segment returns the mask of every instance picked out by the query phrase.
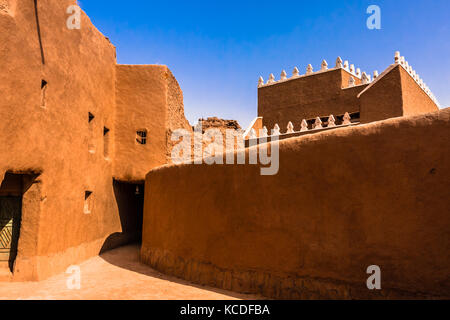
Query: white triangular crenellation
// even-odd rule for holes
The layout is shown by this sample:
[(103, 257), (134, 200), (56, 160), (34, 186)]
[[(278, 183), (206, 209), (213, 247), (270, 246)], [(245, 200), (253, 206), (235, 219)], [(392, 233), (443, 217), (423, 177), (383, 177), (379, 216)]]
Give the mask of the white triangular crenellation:
[(256, 130), (253, 128), (252, 128), (249, 133), (249, 139), (256, 139), (257, 137)]
[(351, 87), (355, 86), (355, 79), (351, 76), (350, 75), (349, 82), (349, 87)]
[(323, 123), (320, 118), (321, 117), (317, 117), (314, 124), (314, 129), (319, 129), (323, 128), (322, 123)]
[(263, 137), (267, 137), (268, 135), (268, 130), (266, 126), (265, 125), (261, 131), (261, 136)]
[(278, 124), (275, 124), (274, 129), (272, 131), (272, 135), (276, 136), (280, 135), (280, 128)]
[(258, 85), (258, 87), (262, 87), (264, 84), (264, 80), (262, 76), (259, 78)]
[(346, 125), (352, 124), (351, 123), (351, 117), (349, 113), (347, 111), (344, 115), (343, 119), (343, 123), (341, 124)]
[(364, 72), (363, 72), (361, 77), (362, 81), (362, 84), (366, 84), (369, 83), (369, 79), (366, 73)]
[(304, 132), (309, 130), (307, 121), (304, 119), (301, 124), (301, 132)]
[(294, 133), (294, 126), (292, 122), (289, 122), (287, 126), (287, 131), (288, 135), (290, 133)]
[(326, 127), (335, 127), (336, 125), (335, 121), (336, 122), (334, 115), (333, 117), (333, 115), (329, 115), (331, 116), (328, 119), (328, 126)]
[[(401, 56), (398, 50), (395, 54), (395, 62), (401, 65), (432, 100), (438, 105), (440, 105), (430, 89), (419, 75), (413, 68), (405, 58), (404, 56)], [(361, 72), (360, 68), (355, 69), (354, 63), (349, 66), (349, 61), (342, 62), (342, 58), (337, 56), (336, 63), (336, 69), (343, 68), (353, 74), (356, 78), (361, 79), (362, 84), (367, 84), (371, 83), (380, 77), (379, 73), (375, 70), (373, 73), (373, 78), (365, 72)], [(269, 78), (265, 84), (268, 85), (277, 83), (274, 75), (270, 74)], [(296, 78), (301, 77), (300, 73), (297, 67), (294, 67), (291, 78)], [(284, 69), (281, 74), (280, 82), (289, 80), (287, 74)], [(312, 65), (310, 63), (306, 69), (306, 75), (310, 75), (314, 73)], [(321, 66), (321, 71), (324, 71), (328, 70), (328, 64), (326, 60), (323, 60)], [(356, 86), (356, 79), (353, 77), (349, 77), (349, 87)], [(263, 77), (259, 77), (258, 82), (258, 88), (265, 86)]]

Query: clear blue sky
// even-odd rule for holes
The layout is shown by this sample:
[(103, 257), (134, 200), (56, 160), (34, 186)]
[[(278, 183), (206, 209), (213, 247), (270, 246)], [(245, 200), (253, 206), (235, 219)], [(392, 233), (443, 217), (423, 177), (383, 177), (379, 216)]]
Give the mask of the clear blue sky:
[[(450, 107), (450, 0), (350, 0), (244, 1), (216, 1), (88, 0), (81, 0), (80, 6), (91, 18), (93, 22), (117, 47), (118, 64), (164, 64), (170, 68), (178, 80), (184, 92), (186, 118), (193, 124), (201, 117), (214, 116), (229, 119), (237, 119), (245, 128), (257, 113), (257, 80), (261, 74), (266, 80), (271, 72), (278, 78), (283, 68), (290, 74), (295, 65), (303, 72), (310, 62), (317, 71), (323, 58), (333, 65), (338, 55), (371, 74), (375, 70), (382, 71), (393, 62), (395, 50), (399, 50), (429, 86), (440, 102), (442, 107)], [(381, 7), (382, 30), (369, 30), (366, 26), (367, 15), (366, 10), (371, 3)]]

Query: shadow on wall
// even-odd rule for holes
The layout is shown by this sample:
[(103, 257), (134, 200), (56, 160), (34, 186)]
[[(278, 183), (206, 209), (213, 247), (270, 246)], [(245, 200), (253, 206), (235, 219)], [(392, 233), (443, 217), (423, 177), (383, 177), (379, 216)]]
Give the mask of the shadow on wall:
[(144, 196), (144, 184), (139, 184), (127, 183), (115, 180), (114, 179), (113, 184), (115, 197), (119, 212), (121, 224), (122, 232), (118, 232), (111, 235), (106, 239), (101, 249), (100, 254), (112, 249), (128, 244), (135, 243), (141, 243), (142, 239), (143, 212)]

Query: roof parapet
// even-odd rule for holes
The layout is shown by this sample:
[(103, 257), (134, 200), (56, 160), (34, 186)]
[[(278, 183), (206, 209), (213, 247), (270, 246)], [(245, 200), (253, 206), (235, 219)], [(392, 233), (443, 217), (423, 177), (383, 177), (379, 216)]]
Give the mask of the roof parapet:
[(420, 77), (418, 73), (416, 72), (405, 58), (405, 57), (401, 55), (399, 51), (396, 51), (395, 54), (394, 61), (395, 59), (394, 65), (399, 65), (404, 68), (407, 72), (412, 78), (432, 100), (439, 108), (440, 105), (437, 99), (426, 84)]
[[(350, 64), (347, 59), (343, 64), (341, 57), (336, 58), (336, 67), (329, 69), (327, 61), (323, 60), (321, 64), (321, 70), (314, 72), (313, 67), (310, 63), (307, 67), (305, 75), (301, 75), (297, 67), (294, 68), (292, 75), (289, 79), (287, 76), (287, 72), (283, 70), (279, 81), (276, 80), (274, 75), (270, 74), (268, 81), (264, 84), (264, 79), (260, 76), (258, 83), (258, 88), (277, 84), (289, 80), (321, 73), (338, 69), (343, 69), (352, 74), (349, 80), (349, 87), (352, 87), (356, 85), (356, 78), (361, 79), (363, 85), (372, 83), (382, 77), (385, 73), (379, 74), (378, 71), (374, 71), (372, 80), (370, 75), (365, 72), (361, 72), (361, 68), (355, 68), (355, 64)], [(403, 56), (397, 51), (394, 58), (394, 65), (401, 65), (437, 106), (440, 106), (439, 102), (426, 84)]]
[[(264, 84), (264, 79), (260, 76), (258, 83), (258, 88), (276, 84), (286, 81), (302, 77), (308, 76), (325, 72), (339, 69), (343, 69), (352, 74), (354, 78), (353, 80), (356, 82), (355, 77), (362, 80), (363, 74), (360, 68), (355, 68), (354, 64), (349, 65), (349, 61), (347, 59), (344, 63), (341, 57), (337, 57), (336, 64), (334, 68), (330, 68), (326, 60), (322, 61), (320, 70), (315, 72), (312, 65), (310, 63), (306, 68), (306, 73), (303, 75), (301, 75), (299, 69), (295, 66), (293, 70), (292, 75), (289, 79), (285, 70), (281, 71), (280, 80), (276, 80), (274, 75), (270, 73), (269, 80)], [(364, 80), (366, 84), (372, 82), (371, 77), (364, 72), (366, 75), (366, 79)], [(374, 74), (374, 78), (376, 78), (375, 73)]]

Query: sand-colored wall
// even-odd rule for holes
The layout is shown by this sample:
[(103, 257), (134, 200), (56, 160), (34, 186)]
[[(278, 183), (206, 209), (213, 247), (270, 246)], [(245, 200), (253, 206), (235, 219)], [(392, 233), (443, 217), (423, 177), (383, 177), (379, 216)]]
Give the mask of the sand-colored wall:
[[(152, 169), (170, 162), (171, 150), (171, 134), (174, 130), (183, 129), (192, 130), (184, 114), (183, 95), (177, 81), (171, 72), (166, 66), (152, 65), (117, 65), (116, 93), (117, 109), (115, 125), (115, 137), (116, 151), (114, 163), (114, 178), (118, 180), (136, 182), (145, 180), (145, 175)], [(136, 130), (146, 129), (148, 133), (146, 146), (136, 142)]]
[(403, 115), (413, 115), (436, 111), (440, 109), (439, 108), (417, 83), (405, 69), (399, 67), (400, 71), (402, 89), (403, 105)]
[[(450, 108), (427, 115), (399, 118), (280, 141), (280, 171), (276, 176), (261, 176), (259, 166), (193, 165), (169, 166), (152, 170), (147, 177), (145, 198), (142, 260), (158, 270), (195, 282), (241, 292), (260, 293), (272, 298), (381, 298), (450, 297), (450, 238), (450, 203), (448, 199), (450, 168)], [(380, 265), (382, 273), (382, 291), (368, 291), (366, 268), (372, 265)]]
[(436, 111), (440, 108), (433, 102), (413, 78), (409, 75), (407, 71), (399, 65), (389, 67), (390, 70), (363, 92), (359, 96), (361, 108), (360, 114), (362, 123), (367, 123), (397, 117), (412, 115), (416, 115)]
[[(167, 83), (167, 95), (166, 102), (167, 100), (166, 127), (165, 125), (166, 133), (166, 163), (172, 163), (172, 149), (176, 142), (172, 141), (172, 135), (175, 130), (186, 130), (189, 132), (193, 132), (192, 127), (188, 121), (185, 117), (184, 110), (183, 93), (180, 87), (178, 82), (172, 73), (168, 68), (166, 73)], [(144, 180), (146, 175), (144, 174)]]
[[(147, 172), (153, 168), (166, 163), (166, 128), (167, 106), (167, 66), (140, 66), (118, 65), (116, 86), (117, 111), (115, 125), (116, 154), (114, 164), (114, 177), (119, 180), (126, 181), (143, 181)], [(148, 130), (147, 145), (139, 144), (136, 140), (136, 131), (144, 129)]]
[(400, 73), (400, 66), (394, 68), (389, 72), (370, 86), (370, 87), (360, 95), (360, 114), (361, 122), (365, 123), (403, 116), (403, 110), (402, 85)]
[(332, 115), (340, 115), (346, 113), (359, 112), (359, 102), (356, 95), (363, 90), (366, 86), (361, 84), (361, 80), (355, 77), (357, 87), (349, 89), (341, 90), (348, 87), (348, 82), (350, 75), (345, 69), (335, 69), (324, 72), (319, 72), (309, 76), (306, 76), (273, 85), (262, 87), (258, 89), (258, 116), (263, 118), (264, 125), (272, 129), (277, 122), (282, 129), (287, 127), (289, 121), (300, 124), (303, 119), (309, 119)]
[[(98, 253), (105, 239), (112, 233), (120, 231), (120, 222), (114, 197), (112, 182), (112, 161), (103, 156), (103, 126), (109, 127), (114, 133), (115, 79), (115, 48), (91, 23), (83, 12), (81, 30), (70, 30), (65, 26), (68, 16), (65, 12), (68, 6), (77, 3), (73, 0), (38, 0), (37, 5), (43, 55), (42, 57), (37, 28), (34, 1), (24, 0), (11, 1), (17, 6), (14, 15), (0, 13), (0, 91), (2, 95), (0, 102), (0, 181), (6, 172), (40, 172), (37, 182), (25, 195), (18, 252), (14, 273), (14, 280), (37, 280), (65, 270), (69, 265), (78, 263)], [(93, 137), (96, 147), (96, 153), (88, 153), (89, 137), (88, 111), (94, 113)], [(93, 191), (95, 206), (91, 215), (84, 214), (84, 199), (86, 190)], [(41, 108), (41, 82), (44, 78), (48, 83), (45, 108)], [(114, 142), (110, 139), (110, 153), (114, 155)]]

